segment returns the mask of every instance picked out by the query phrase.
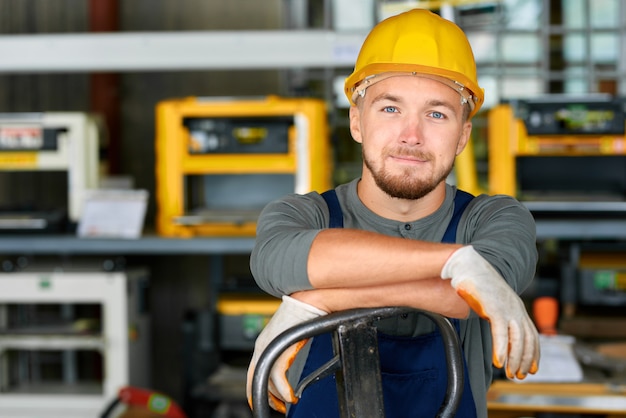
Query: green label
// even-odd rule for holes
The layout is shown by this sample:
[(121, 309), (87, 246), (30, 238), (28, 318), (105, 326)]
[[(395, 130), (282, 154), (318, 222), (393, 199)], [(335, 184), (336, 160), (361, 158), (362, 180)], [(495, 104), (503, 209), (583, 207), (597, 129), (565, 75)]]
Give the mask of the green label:
[(594, 275), (594, 284), (595, 288), (603, 290), (606, 289), (614, 289), (614, 285), (615, 271), (604, 271), (597, 271)]

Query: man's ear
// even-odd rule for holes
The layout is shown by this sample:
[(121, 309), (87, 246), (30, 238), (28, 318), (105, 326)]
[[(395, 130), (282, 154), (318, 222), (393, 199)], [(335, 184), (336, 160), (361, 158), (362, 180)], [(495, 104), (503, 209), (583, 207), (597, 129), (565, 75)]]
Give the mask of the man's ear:
[(472, 121), (468, 121), (464, 123), (461, 134), (459, 140), (457, 144), (456, 155), (458, 156), (465, 148), (470, 140), (472, 128)]
[(352, 105), (349, 110), (349, 114), (350, 130), (352, 137), (357, 143), (362, 143), (361, 131), (360, 120), (360, 111), (358, 106)]

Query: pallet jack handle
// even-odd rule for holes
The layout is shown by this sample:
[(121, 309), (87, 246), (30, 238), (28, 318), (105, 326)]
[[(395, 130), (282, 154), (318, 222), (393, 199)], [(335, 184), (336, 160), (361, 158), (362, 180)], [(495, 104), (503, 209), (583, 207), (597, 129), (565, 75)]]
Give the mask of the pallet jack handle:
[(377, 332), (374, 322), (386, 318), (416, 312), (426, 316), (439, 327), (443, 340), (448, 369), (448, 383), (445, 397), (437, 415), (438, 418), (450, 418), (454, 416), (459, 405), (464, 387), (464, 367), (459, 338), (455, 328), (447, 318), (431, 312), (405, 307), (385, 307), (381, 308), (358, 308), (334, 313), (307, 321), (285, 331), (269, 344), (260, 357), (253, 376), (252, 395), (253, 418), (269, 418), (268, 389), (269, 376), (273, 364), (285, 350), (296, 342), (332, 331), (333, 339), (334, 357), (322, 367), (304, 378), (295, 390), (296, 396), (300, 396), (305, 387), (333, 373), (336, 377), (340, 412), (342, 418), (363, 416), (384, 418), (384, 411), (377, 337)]

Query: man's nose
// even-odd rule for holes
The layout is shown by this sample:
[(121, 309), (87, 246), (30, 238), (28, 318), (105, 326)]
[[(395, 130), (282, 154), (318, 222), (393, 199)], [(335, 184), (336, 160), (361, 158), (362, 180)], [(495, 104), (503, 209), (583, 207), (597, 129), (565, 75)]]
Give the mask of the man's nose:
[(409, 145), (417, 145), (422, 144), (424, 139), (423, 132), (423, 125), (418, 118), (408, 118), (404, 127), (402, 131), (401, 139), (402, 143)]

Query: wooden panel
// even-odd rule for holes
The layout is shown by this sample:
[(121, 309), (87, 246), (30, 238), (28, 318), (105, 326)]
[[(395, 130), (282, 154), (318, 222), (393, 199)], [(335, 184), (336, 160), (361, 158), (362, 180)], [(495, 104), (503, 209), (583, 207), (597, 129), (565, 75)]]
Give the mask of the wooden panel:
[(503, 418), (525, 416), (535, 416), (539, 413), (546, 412), (572, 414), (610, 414), (614, 416), (626, 416), (626, 387), (619, 387), (602, 384), (586, 383), (567, 383), (563, 384), (543, 383), (519, 383), (507, 381), (495, 381), (487, 394), (489, 417)]

